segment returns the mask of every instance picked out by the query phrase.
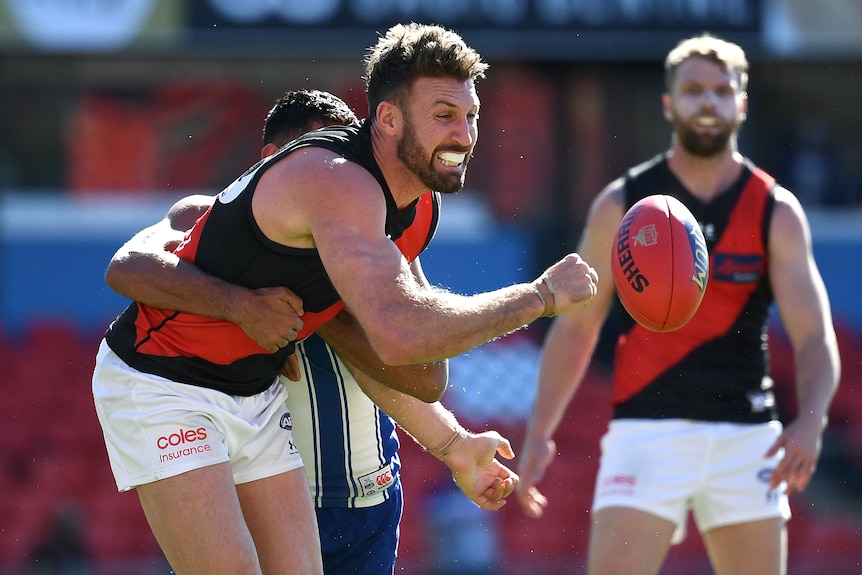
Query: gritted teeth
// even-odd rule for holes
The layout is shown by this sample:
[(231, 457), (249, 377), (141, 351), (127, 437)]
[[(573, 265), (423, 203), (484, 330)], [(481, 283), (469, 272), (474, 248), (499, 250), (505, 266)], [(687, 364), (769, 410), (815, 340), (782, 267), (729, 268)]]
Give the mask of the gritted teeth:
[(698, 125), (710, 126), (714, 126), (718, 123), (717, 119), (713, 117), (700, 117), (697, 121)]
[(466, 157), (466, 153), (443, 152), (438, 155), (438, 159), (446, 166), (456, 166), (462, 163)]

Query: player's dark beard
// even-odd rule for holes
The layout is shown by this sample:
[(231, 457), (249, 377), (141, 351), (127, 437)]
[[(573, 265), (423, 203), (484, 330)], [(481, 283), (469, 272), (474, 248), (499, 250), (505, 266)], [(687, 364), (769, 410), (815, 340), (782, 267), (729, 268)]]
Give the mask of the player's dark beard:
[[(460, 175), (438, 172), (433, 168), (436, 161), (436, 151), (431, 157), (429, 161), (424, 150), (419, 142), (418, 137), (409, 119), (405, 117), (405, 130), (397, 146), (397, 156), (420, 180), (427, 188), (443, 193), (455, 193), (463, 187), (466, 170), (462, 170)], [(465, 157), (465, 168), (469, 159)]]
[(677, 118), (674, 119), (675, 128), (680, 145), (688, 152), (695, 156), (707, 158), (714, 156), (726, 149), (735, 128), (725, 130), (712, 134), (708, 134), (700, 133), (689, 128), (687, 124)]

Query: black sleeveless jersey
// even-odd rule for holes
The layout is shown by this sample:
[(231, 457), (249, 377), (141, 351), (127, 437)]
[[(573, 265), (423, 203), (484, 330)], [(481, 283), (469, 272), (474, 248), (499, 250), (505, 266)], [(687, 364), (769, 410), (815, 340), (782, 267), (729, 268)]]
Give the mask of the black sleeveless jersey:
[[(262, 173), (300, 147), (316, 146), (330, 150), (368, 170), (380, 185), (387, 210), (385, 234), (393, 240), (408, 260), (412, 261), (425, 249), (436, 231), (439, 215), (440, 195), (429, 191), (407, 208), (398, 210), (389, 188), (373, 156), (369, 128), (365, 123), (350, 126), (325, 128), (302, 136), (256, 164), (221, 192), (211, 208), (197, 222), (174, 253), (208, 273), (231, 283), (250, 288), (286, 286), (303, 299), (304, 325), (297, 339), (305, 338), (343, 309), (343, 303), (329, 279), (316, 249), (290, 247), (276, 243), (265, 237), (252, 216), (251, 200)], [(133, 368), (180, 382), (212, 388), (234, 395), (251, 395), (261, 392), (272, 384), (292, 349), (292, 345), (271, 354), (251, 340), (240, 327), (227, 321), (160, 309), (133, 302), (108, 330), (106, 340), (113, 351)]]
[(707, 288), (698, 311), (689, 323), (675, 331), (663, 333), (652, 332), (638, 325), (622, 309), (622, 332), (616, 347), (614, 363), (614, 418), (675, 418), (746, 423), (764, 422), (776, 418), (772, 382), (768, 375), (767, 321), (772, 298), (768, 274), (768, 228), (774, 204), (774, 179), (746, 160), (742, 173), (731, 187), (707, 204), (695, 198), (670, 171), (665, 155), (661, 155), (627, 172), (625, 179), (625, 209), (648, 195), (667, 194), (679, 199), (693, 214), (703, 230), (709, 252), (710, 267)]

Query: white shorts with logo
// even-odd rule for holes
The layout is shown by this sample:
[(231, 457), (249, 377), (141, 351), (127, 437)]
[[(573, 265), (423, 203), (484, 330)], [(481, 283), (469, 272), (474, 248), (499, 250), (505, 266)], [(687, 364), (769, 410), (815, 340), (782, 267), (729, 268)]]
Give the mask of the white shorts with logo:
[(790, 518), (789, 500), (783, 485), (771, 491), (767, 481), (784, 452), (768, 459), (763, 456), (783, 431), (781, 423), (776, 421), (762, 424), (743, 424), (672, 420), (621, 419), (612, 421), (608, 431), (601, 441), (601, 459), (595, 490), (593, 510), (616, 506), (635, 508), (672, 521), (677, 527), (672, 542), (677, 543), (684, 539), (688, 511), (692, 510), (698, 529), (702, 532), (716, 527), (776, 517)]
[(229, 395), (215, 390), (171, 381), (161, 377), (137, 371), (124, 363), (103, 341), (98, 352), (93, 379), (93, 392), (97, 414), (102, 427), (110, 463), (119, 492), (193, 470), (225, 462), (230, 463), (235, 483), (240, 484), (272, 476), (302, 467), (302, 461), (293, 440), (291, 416), (285, 404), (286, 390), (280, 382), (274, 381), (274, 385), (262, 393), (249, 397)]

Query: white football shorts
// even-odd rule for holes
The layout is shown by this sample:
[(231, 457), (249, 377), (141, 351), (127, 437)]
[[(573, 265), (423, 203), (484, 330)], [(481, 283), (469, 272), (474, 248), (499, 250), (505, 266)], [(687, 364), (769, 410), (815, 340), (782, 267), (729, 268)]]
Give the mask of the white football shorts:
[(612, 421), (601, 442), (601, 460), (595, 488), (593, 510), (616, 506), (635, 508), (672, 521), (677, 527), (672, 542), (677, 543), (684, 539), (688, 510), (692, 511), (698, 529), (703, 532), (716, 527), (776, 517), (790, 519), (790, 507), (784, 485), (772, 491), (767, 483), (784, 451), (770, 458), (763, 457), (782, 432), (782, 424), (776, 421), (760, 424), (743, 424), (678, 420), (621, 419)]
[(97, 357), (93, 380), (93, 393), (97, 414), (102, 427), (110, 463), (119, 492), (189, 471), (229, 461), (235, 482), (241, 484), (300, 468), (302, 461), (292, 438), (292, 421), (285, 403), (287, 392), (283, 384), (275, 380), (273, 386), (261, 393), (249, 397), (229, 395), (212, 389), (174, 382), (158, 376), (140, 372), (128, 366), (102, 341)]

